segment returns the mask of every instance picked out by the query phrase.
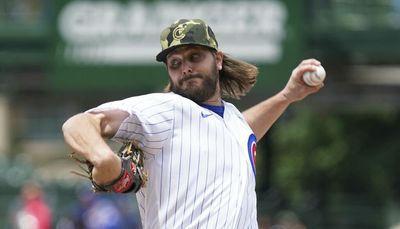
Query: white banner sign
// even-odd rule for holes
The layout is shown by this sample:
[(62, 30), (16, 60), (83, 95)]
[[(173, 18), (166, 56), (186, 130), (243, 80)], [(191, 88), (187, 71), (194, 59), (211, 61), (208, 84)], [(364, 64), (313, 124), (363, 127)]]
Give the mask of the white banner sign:
[(58, 30), (65, 45), (57, 48), (57, 53), (64, 56), (65, 61), (86, 64), (126, 65), (155, 63), (155, 56), (160, 50), (159, 37), (162, 30), (178, 19), (185, 18), (199, 18), (205, 20), (213, 30), (219, 43), (220, 50), (235, 57), (250, 61), (273, 63), (280, 61), (283, 50), (282, 42), (286, 35), (287, 8), (280, 1), (237, 1), (197, 2), (160, 2), (148, 3), (138, 2), (122, 3), (114, 1), (73, 1), (69, 3), (61, 10), (58, 20)]

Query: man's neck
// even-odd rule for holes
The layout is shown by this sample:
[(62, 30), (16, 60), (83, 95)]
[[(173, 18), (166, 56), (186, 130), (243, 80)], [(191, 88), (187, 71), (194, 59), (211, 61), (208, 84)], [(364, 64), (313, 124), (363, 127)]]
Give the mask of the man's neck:
[(208, 100), (202, 103), (209, 105), (216, 106), (221, 106), (222, 104), (222, 100), (220, 96), (219, 98), (211, 99)]
[(218, 83), (217, 88), (213, 96), (207, 100), (202, 103), (205, 104), (206, 104), (214, 106), (220, 106), (222, 105), (222, 101), (219, 85)]

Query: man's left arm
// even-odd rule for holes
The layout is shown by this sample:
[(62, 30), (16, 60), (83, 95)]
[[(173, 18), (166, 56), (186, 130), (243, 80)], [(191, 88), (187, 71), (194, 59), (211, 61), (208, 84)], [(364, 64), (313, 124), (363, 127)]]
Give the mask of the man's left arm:
[(316, 67), (320, 65), (320, 62), (314, 59), (308, 59), (303, 61), (293, 70), (289, 80), (284, 89), (270, 98), (250, 108), (242, 113), (245, 119), (253, 131), (257, 139), (260, 140), (287, 108), (292, 103), (304, 99), (305, 97), (318, 91), (323, 87), (323, 84), (316, 86), (308, 86), (303, 82), (302, 77), (303, 74), (308, 71), (315, 71)]

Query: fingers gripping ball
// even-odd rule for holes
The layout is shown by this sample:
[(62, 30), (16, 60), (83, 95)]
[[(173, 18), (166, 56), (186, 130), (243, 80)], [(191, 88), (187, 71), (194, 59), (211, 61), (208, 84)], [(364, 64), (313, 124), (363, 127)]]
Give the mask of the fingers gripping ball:
[(80, 165), (80, 168), (86, 173), (84, 174), (72, 171), (76, 174), (87, 178), (91, 181), (93, 190), (95, 192), (109, 192), (122, 193), (135, 192), (139, 191), (142, 186), (143, 188), (147, 181), (147, 173), (144, 169), (144, 158), (142, 150), (137, 147), (132, 141), (123, 145), (120, 149), (117, 154), (121, 159), (121, 172), (118, 178), (111, 182), (107, 184), (100, 185), (95, 182), (92, 177), (93, 165), (87, 160), (83, 160), (76, 157), (74, 153), (71, 154), (70, 157), (81, 164), (87, 165), (85, 167)]
[(321, 64), (320, 66), (317, 66), (317, 70), (312, 72), (305, 72), (303, 76), (303, 80), (307, 85), (312, 86), (316, 86), (322, 84), (325, 79), (326, 75), (325, 69), (324, 69)]

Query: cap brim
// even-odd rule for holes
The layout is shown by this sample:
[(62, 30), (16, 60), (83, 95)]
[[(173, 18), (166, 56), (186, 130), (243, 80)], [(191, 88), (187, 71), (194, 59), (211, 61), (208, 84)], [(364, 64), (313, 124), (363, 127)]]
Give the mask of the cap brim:
[(156, 60), (159, 62), (165, 62), (167, 55), (175, 49), (181, 46), (186, 45), (188, 44), (180, 44), (178, 45), (172, 46), (163, 50), (158, 54), (157, 53)]
[(218, 50), (216, 48), (206, 45), (195, 43), (183, 43), (185, 44), (180, 44), (172, 46), (163, 50), (159, 53), (157, 54), (156, 59), (159, 62), (165, 62), (167, 55), (175, 49), (179, 47), (190, 45), (195, 46), (201, 46), (209, 48), (214, 50)]

